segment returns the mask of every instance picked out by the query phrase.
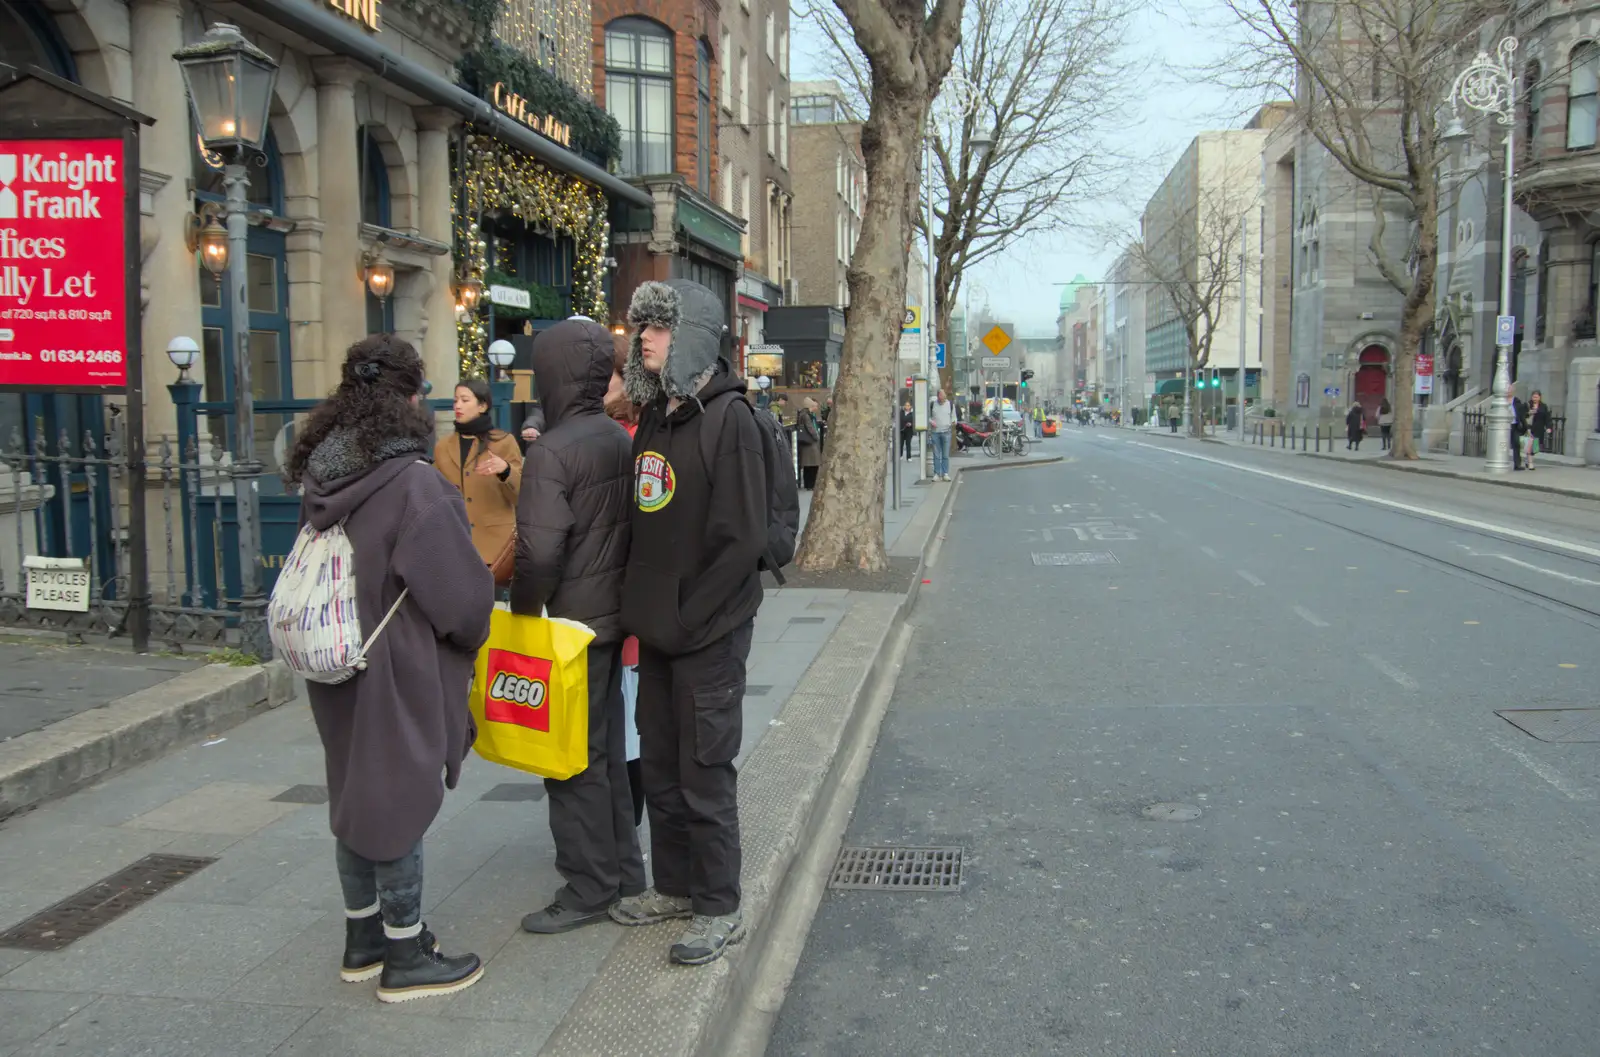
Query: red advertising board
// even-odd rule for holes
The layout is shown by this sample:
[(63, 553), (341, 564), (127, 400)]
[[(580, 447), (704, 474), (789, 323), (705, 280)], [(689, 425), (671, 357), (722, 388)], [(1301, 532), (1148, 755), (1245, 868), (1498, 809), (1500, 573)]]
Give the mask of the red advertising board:
[(61, 389), (123, 388), (128, 384), (127, 181), (123, 139), (0, 139), (0, 387), (21, 386)]
[(1420, 395), (1431, 394), (1433, 390), (1434, 372), (1434, 358), (1432, 354), (1420, 353), (1415, 356), (1414, 374), (1415, 378), (1414, 393)]

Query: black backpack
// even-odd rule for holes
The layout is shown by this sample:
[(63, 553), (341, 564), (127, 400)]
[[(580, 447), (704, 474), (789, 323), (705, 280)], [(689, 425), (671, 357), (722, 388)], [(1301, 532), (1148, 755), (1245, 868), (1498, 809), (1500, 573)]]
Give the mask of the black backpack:
[(793, 561), (799, 532), (799, 495), (796, 471), (784, 428), (770, 411), (753, 407), (738, 393), (729, 391), (714, 398), (704, 409), (706, 421), (702, 427), (702, 449), (709, 476), (715, 458), (715, 449), (729, 407), (736, 404), (752, 415), (761, 436), (767, 483), (767, 543), (759, 567), (771, 572), (780, 586), (787, 582), (780, 569)]

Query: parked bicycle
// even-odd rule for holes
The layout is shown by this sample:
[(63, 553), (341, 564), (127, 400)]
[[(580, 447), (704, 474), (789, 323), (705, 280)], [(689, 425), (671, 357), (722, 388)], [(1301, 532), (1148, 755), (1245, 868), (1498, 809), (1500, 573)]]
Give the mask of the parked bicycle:
[(1025, 455), (1029, 439), (1024, 428), (1009, 427), (990, 433), (984, 443), (984, 453), (992, 458), (998, 458), (1006, 454)]

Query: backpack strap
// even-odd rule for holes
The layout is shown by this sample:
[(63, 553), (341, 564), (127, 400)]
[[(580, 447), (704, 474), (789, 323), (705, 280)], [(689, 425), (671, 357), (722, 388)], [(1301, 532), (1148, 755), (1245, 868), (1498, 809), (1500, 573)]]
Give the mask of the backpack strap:
[(388, 625), (409, 593), (409, 587), (403, 589), (384, 617), (371, 635), (366, 637), (363, 643), (361, 652), (351, 666), (357, 669), (365, 670), (367, 666), (366, 657), (370, 649)]
[[(702, 454), (708, 480), (713, 471), (716, 450), (729, 408), (736, 401), (744, 404), (754, 420), (756, 411), (739, 394), (730, 390), (713, 398), (711, 402), (704, 406), (701, 439)], [(771, 554), (770, 545), (763, 548), (762, 566), (772, 573), (780, 587), (787, 583)], [(763, 469), (768, 470), (765, 454), (767, 441), (765, 430), (756, 422), (757, 428), (762, 437)], [(763, 495), (763, 506), (770, 512), (770, 481), (767, 495)]]

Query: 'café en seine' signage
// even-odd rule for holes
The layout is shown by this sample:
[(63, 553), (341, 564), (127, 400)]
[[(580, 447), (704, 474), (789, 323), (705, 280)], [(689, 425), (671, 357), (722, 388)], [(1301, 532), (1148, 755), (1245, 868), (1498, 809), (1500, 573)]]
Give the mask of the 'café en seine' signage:
[(376, 32), (379, 28), (379, 10), (382, 0), (326, 0), (328, 5), (345, 16), (359, 23), (370, 31)]
[(528, 102), (523, 96), (510, 92), (502, 83), (498, 82), (493, 86), (492, 101), (496, 108), (541, 134), (565, 147), (571, 147), (571, 127), (548, 114), (542, 115), (530, 112)]

